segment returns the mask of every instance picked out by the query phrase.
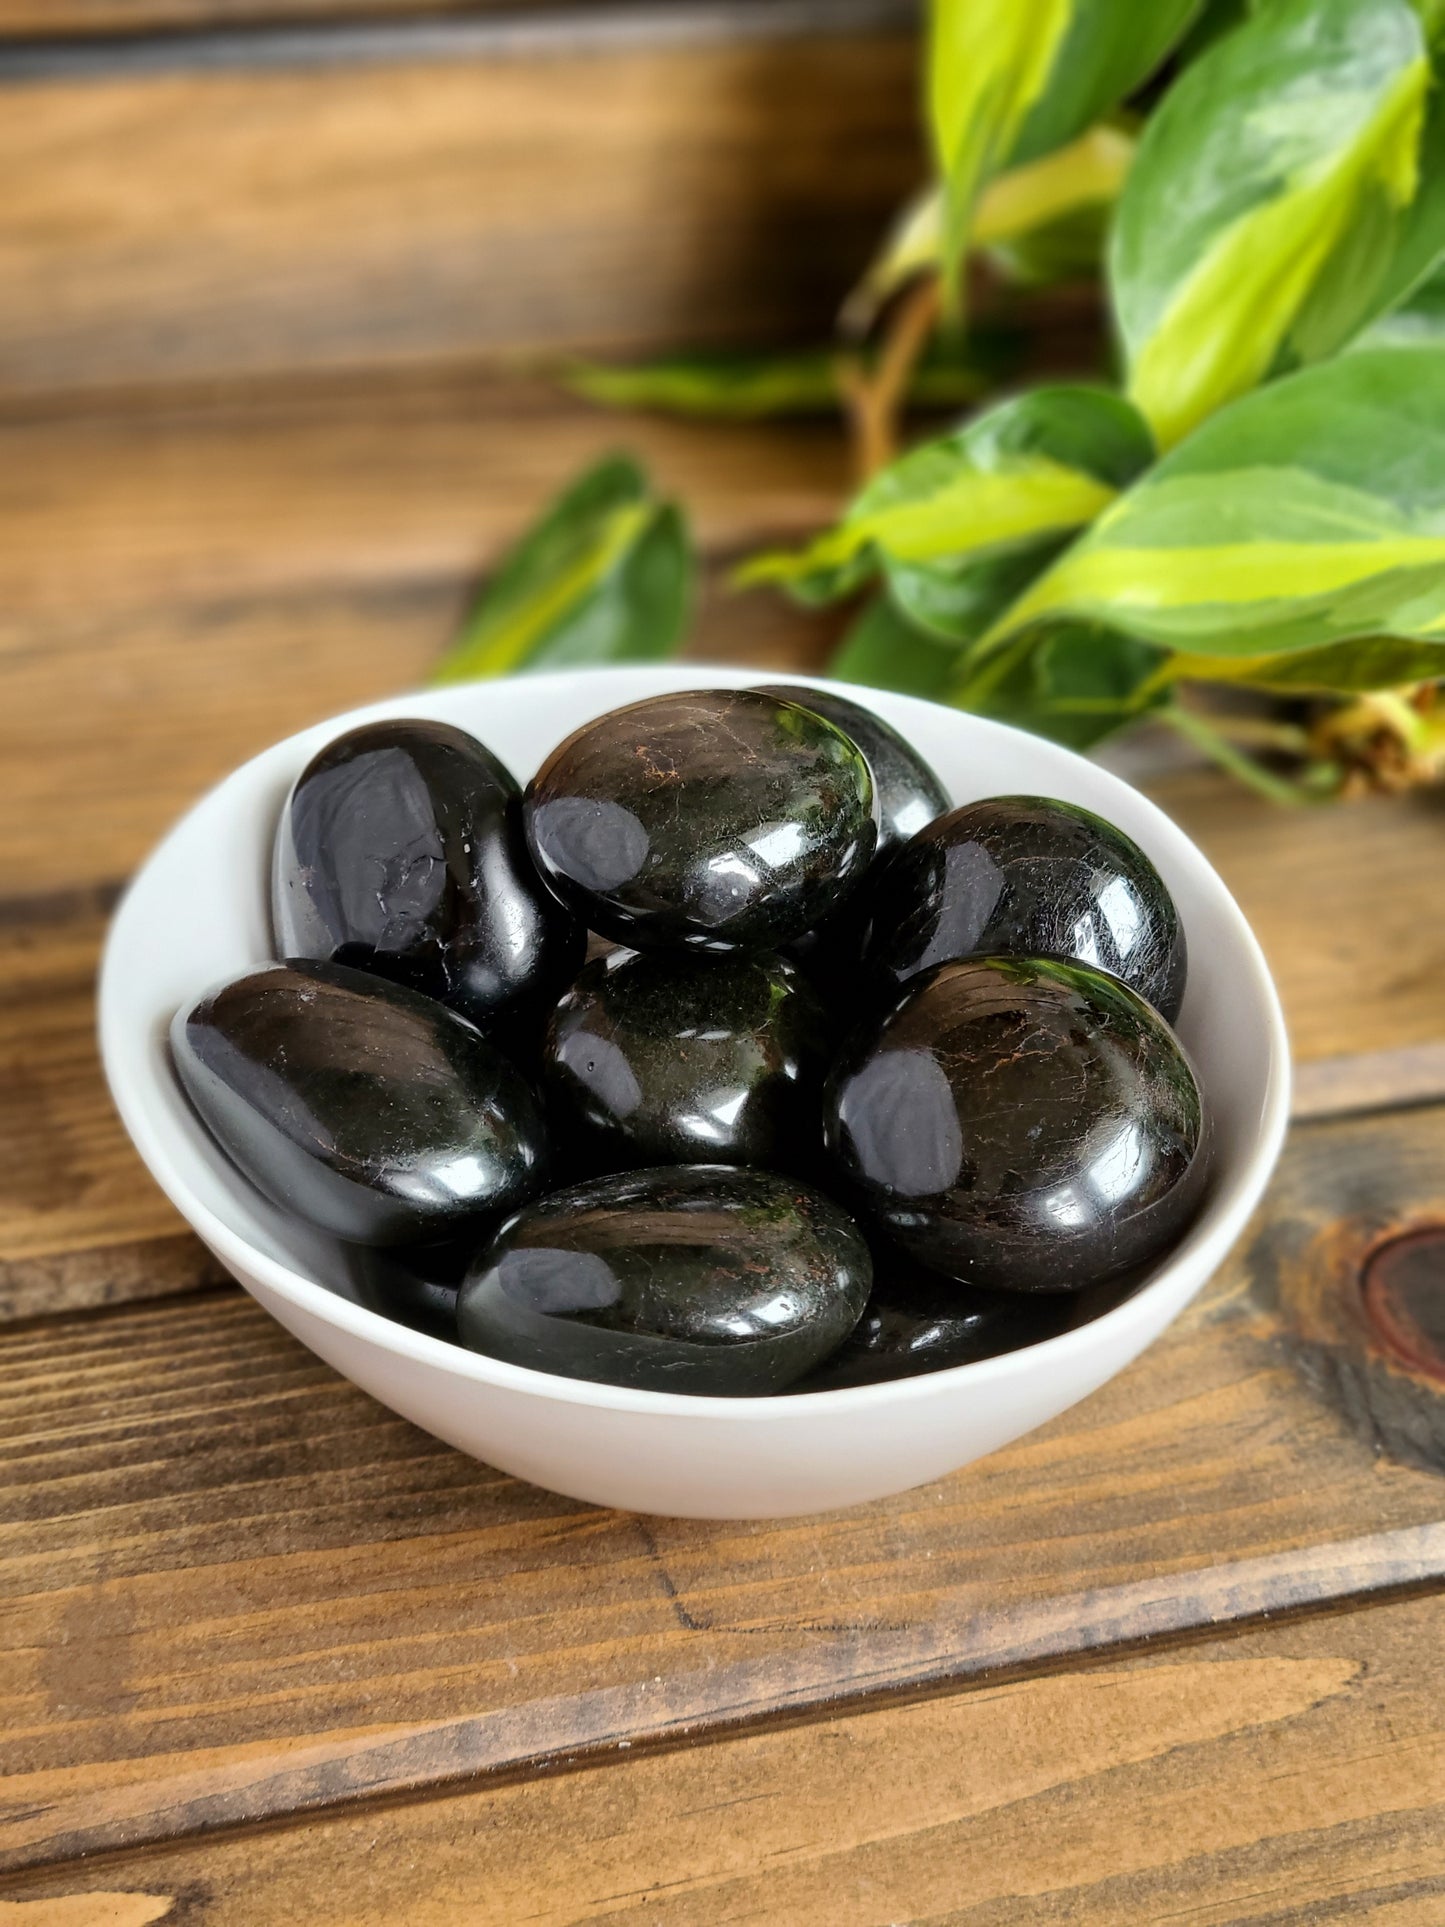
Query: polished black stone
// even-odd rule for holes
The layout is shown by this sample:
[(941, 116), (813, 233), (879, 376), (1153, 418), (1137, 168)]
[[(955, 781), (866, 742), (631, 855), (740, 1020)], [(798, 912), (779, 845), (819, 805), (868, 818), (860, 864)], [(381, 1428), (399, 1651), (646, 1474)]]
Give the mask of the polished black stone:
[(585, 1169), (600, 1170), (652, 1164), (714, 1162), (795, 1169), (820, 1151), (819, 1098), (828, 1055), (829, 1030), (815, 991), (795, 968), (767, 954), (724, 956), (618, 950), (588, 966), (560, 1001), (548, 1031), (544, 1057), (549, 1115), (560, 1140)]
[(803, 685), (774, 684), (761, 686), (763, 693), (809, 708), (849, 735), (863, 752), (873, 773), (879, 813), (877, 856), (881, 857), (904, 843), (951, 805), (947, 790), (930, 765), (897, 730), (861, 704), (840, 695)]
[(544, 875), (595, 931), (638, 949), (679, 945), (712, 952), (774, 948), (818, 921), (864, 875), (876, 848), (877, 826), (872, 778), (863, 755), (851, 740), (817, 714), (753, 690), (705, 690), (658, 697), (613, 711), (572, 734), (547, 760), (527, 791), (526, 819), (533, 852)]
[(1099, 967), (1119, 977), (1174, 1022), (1182, 1003), (1187, 969), (1186, 937), (1175, 906), (1152, 863), (1128, 836), (1089, 811), (1045, 797), (992, 798), (948, 812), (917, 834), (891, 861), (871, 895), (865, 962), (879, 980), (898, 987), (933, 965), (971, 955), (1056, 955)]
[(456, 1341), (456, 1301), (462, 1279), (483, 1240), (480, 1235), (469, 1239), (434, 1245), (413, 1245), (385, 1248), (353, 1247), (348, 1250), (349, 1268), (358, 1303), (412, 1329)]
[(793, 1389), (802, 1392), (842, 1389), (920, 1375), (1026, 1348), (1092, 1321), (1122, 1302), (1142, 1281), (1135, 1275), (1077, 1292), (1020, 1292), (974, 1287), (925, 1269), (880, 1241), (874, 1244), (874, 1286), (862, 1318), (841, 1348)]
[(854, 1223), (822, 1194), (769, 1173), (715, 1165), (656, 1167), (555, 1192), (514, 1217), (468, 1275), (458, 1299), (458, 1328), (463, 1344), (510, 1362), (557, 1374), (655, 1390), (718, 1396), (764, 1395), (783, 1390), (838, 1347), (861, 1314), (872, 1279), (869, 1249)]
[(281, 1207), (353, 1243), (378, 1245), (441, 1240), (534, 1194), (545, 1175), (545, 1137), (540, 1107), (518, 1072), (471, 1024), (432, 1000), (375, 976), (334, 965), (302, 960), (247, 971), (178, 1013), (171, 1028), (172, 1055), (182, 1084), (212, 1135), (246, 1176)]
[(469, 735), (442, 723), (402, 719), (369, 724), (344, 734), (319, 753), (298, 778), (281, 816), (273, 866), (273, 917), (278, 955), (319, 959), (371, 971), (441, 1000), (483, 1026), (504, 1011), (510, 1024), (527, 1005), (540, 1014), (581, 965), (586, 931), (541, 882), (526, 846), (519, 786), (501, 762)]
[(1022, 1348), (1071, 1328), (1079, 1319), (1079, 1299), (1086, 1294), (989, 1291), (926, 1271), (903, 1257), (884, 1256), (875, 1249), (875, 1283), (861, 1320), (840, 1348), (795, 1390), (822, 1391), (882, 1382), (952, 1367)]
[(1184, 1231), (1199, 1205), (1206, 1175), (1209, 1130), (1193, 1070), (1167, 1025), (1147, 1003), (1105, 972), (1056, 960), (977, 958), (938, 967), (912, 984), (881, 1022), (853, 1034), (832, 1074), (824, 1101), (825, 1138), (833, 1158), (879, 1226), (921, 1264), (972, 1285), (1028, 1291), (1074, 1291), (1162, 1257)]

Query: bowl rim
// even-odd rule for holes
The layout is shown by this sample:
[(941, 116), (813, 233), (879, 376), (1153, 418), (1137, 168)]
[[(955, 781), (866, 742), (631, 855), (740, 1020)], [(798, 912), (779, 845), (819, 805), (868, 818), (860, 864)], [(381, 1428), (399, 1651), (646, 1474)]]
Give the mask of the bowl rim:
[(269, 745), (211, 786), (172, 824), (132, 877), (114, 911), (102, 953), (98, 984), (98, 1035), (102, 1062), (113, 1103), (151, 1176), (191, 1227), (244, 1286), (249, 1276), (302, 1312), (380, 1350), (476, 1384), (571, 1405), (655, 1417), (706, 1417), (741, 1426), (813, 1412), (837, 1415), (945, 1396), (964, 1387), (1003, 1383), (1073, 1353), (1126, 1346), (1132, 1329), (1151, 1325), (1154, 1301), (1176, 1287), (1181, 1269), (1197, 1274), (1196, 1291), (1222, 1262), (1260, 1201), (1282, 1148), (1290, 1117), (1291, 1079), (1288, 1037), (1279, 996), (1260, 945), (1232, 894), (1197, 845), (1148, 797), (1108, 769), (1064, 747), (999, 722), (906, 695), (804, 674), (779, 675), (720, 662), (565, 669), (501, 680), (526, 683), (545, 704), (549, 690), (587, 678), (602, 687), (647, 673), (657, 677), (656, 693), (713, 687), (745, 687), (765, 679), (818, 687), (867, 706), (872, 697), (942, 710), (961, 726), (1078, 763), (1141, 806), (1159, 840), (1206, 874), (1250, 970), (1250, 990), (1264, 1014), (1270, 1044), (1255, 1140), (1228, 1204), (1211, 1191), (1194, 1223), (1148, 1282), (1101, 1316), (1033, 1344), (958, 1365), (863, 1385), (739, 1398), (647, 1390), (567, 1377), (511, 1364), (391, 1320), (258, 1249), (196, 1194), (172, 1161), (166, 1141), (171, 1126), (153, 1115), (145, 1086), (124, 1068), (120, 973), (131, 922), (139, 915), (142, 891), (195, 818), (263, 763), (289, 752), (299, 768), (325, 739), (368, 722), (423, 712), (469, 684), (414, 689), (325, 718)]

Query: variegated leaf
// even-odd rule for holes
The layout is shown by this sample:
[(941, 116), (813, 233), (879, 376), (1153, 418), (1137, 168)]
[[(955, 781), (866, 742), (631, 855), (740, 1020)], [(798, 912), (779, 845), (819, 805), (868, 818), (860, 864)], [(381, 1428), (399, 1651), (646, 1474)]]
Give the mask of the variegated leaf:
[(1040, 388), (987, 411), (948, 437), (923, 445), (882, 471), (858, 496), (840, 523), (800, 554), (763, 555), (746, 566), (742, 579), (779, 581), (801, 591), (871, 558), (884, 567), (941, 572), (946, 578), (977, 561), (1037, 547), (1090, 522), (1146, 467), (1154, 452), (1146, 429), (1130, 404), (1105, 390), (1080, 386)]
[(1214, 410), (1261, 381), (1281, 359), (1307, 360), (1330, 352), (1362, 323), (1385, 281), (1418, 180), (1417, 157), (1430, 71), (1419, 21), (1406, 0), (1273, 0), (1244, 25), (1227, 34), (1183, 73), (1149, 122), (1118, 208), (1109, 262), (1113, 297), (1128, 359), (1129, 390), (1167, 447)]
[(690, 607), (693, 565), (685, 525), (678, 509), (651, 496), (643, 473), (629, 458), (613, 456), (587, 473), (560, 497), (492, 575), (460, 635), (434, 673), (433, 682), (456, 682), (527, 670), (657, 658), (670, 655), (681, 641)]
[[(1007, 674), (1013, 655), (1062, 623), (1090, 622), (1197, 658), (1272, 658), (1354, 645), (1375, 652), (1384, 636), (1439, 644), (1445, 673), (1445, 348), (1404, 347), (1355, 353), (1274, 383), (1223, 410), (1145, 475), (1015, 603), (974, 652), (970, 675), (983, 686)], [(1333, 657), (1341, 686), (1353, 686), (1355, 675)]]

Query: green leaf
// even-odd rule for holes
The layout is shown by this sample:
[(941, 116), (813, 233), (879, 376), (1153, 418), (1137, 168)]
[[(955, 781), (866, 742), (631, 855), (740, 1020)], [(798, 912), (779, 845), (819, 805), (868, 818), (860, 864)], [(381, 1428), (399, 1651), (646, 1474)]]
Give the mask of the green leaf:
[(952, 285), (967, 246), (975, 202), (982, 187), (1008, 160), (1031, 113), (1042, 102), (1054, 65), (1067, 39), (1077, 0), (1033, 0), (1025, 7), (1016, 0), (933, 0), (928, 55), (928, 102), (935, 157), (944, 195), (941, 242), (945, 277)]
[(1168, 660), (1169, 679), (1176, 681), (1220, 681), (1288, 694), (1333, 693), (1365, 693), (1445, 677), (1445, 638), (1438, 642), (1376, 635), (1333, 644), (1317, 649), (1257, 658), (1176, 653)]
[[(665, 357), (645, 364), (621, 365), (574, 360), (559, 368), (559, 378), (567, 388), (605, 407), (646, 410), (709, 419), (742, 420), (836, 414), (840, 403), (836, 350), (826, 349), (784, 354), (701, 353)], [(956, 408), (976, 400), (985, 390), (999, 354), (994, 340), (965, 360), (957, 353), (935, 352), (919, 362), (909, 384), (909, 402), (923, 407)]]
[(971, 643), (979, 639), (1068, 543), (1065, 535), (998, 555), (928, 563), (908, 563), (884, 556), (883, 568), (890, 595), (897, 606), (917, 626), (945, 642)]
[(1127, 402), (1103, 389), (1059, 385), (1035, 390), (990, 409), (947, 437), (922, 445), (885, 469), (864, 488), (838, 525), (800, 554), (763, 555), (746, 566), (742, 579), (799, 585), (816, 582), (872, 556), (881, 564), (957, 572), (961, 565), (1045, 543), (1091, 521), (1149, 462), (1154, 451), (1142, 419)]
[[(1117, 127), (1100, 124), (1062, 149), (999, 174), (978, 198), (969, 234), (970, 245), (985, 249), (1019, 280), (1059, 279), (1065, 253), (1070, 270), (1087, 254), (1086, 270), (1096, 271), (1109, 212), (1118, 198), (1136, 147), (1132, 135)], [(857, 337), (868, 331), (882, 306), (902, 287), (921, 273), (939, 270), (943, 257), (944, 197), (941, 188), (932, 186), (905, 207), (876, 258), (845, 304), (841, 318), (844, 331)], [(1030, 254), (1036, 264), (1030, 270), (1024, 263)]]
[(1378, 286), (1374, 289), (1365, 317), (1367, 325), (1379, 316), (1387, 316), (1412, 299), (1427, 284), (1445, 258), (1445, 95), (1438, 89), (1431, 94), (1418, 152), (1419, 185), (1414, 199), (1406, 213), (1396, 248)]
[(1245, 25), (1226, 35), (1182, 74), (1148, 124), (1120, 203), (1109, 259), (1113, 299), (1128, 359), (1130, 392), (1167, 447), (1215, 409), (1263, 380), (1278, 360), (1318, 358), (1359, 326), (1383, 284), (1417, 180), (1416, 158), (1430, 73), (1420, 26), (1406, 0), (1275, 0)]
[(1260, 658), (1389, 636), (1445, 641), (1445, 349), (1401, 347), (1347, 355), (1247, 396), (1213, 418), (1139, 481), (1019, 599), (975, 650), (970, 672), (984, 681), (1001, 676), (1031, 631), (1086, 621), (1196, 656)]
[[(1063, 145), (1132, 93), (1158, 66), (1187, 31), (1199, 10), (1199, 0), (1073, 0), (1067, 32), (1053, 62), (1047, 87), (1027, 117), (1009, 159), (1014, 165)], [(1032, 13), (1030, 5), (1018, 6), (1019, 13)]]
[(1065, 624), (1010, 660), (1006, 673), (983, 688), (971, 690), (966, 676), (957, 678), (948, 693), (955, 705), (1025, 728), (1082, 752), (1134, 722), (1168, 700), (1168, 689), (1157, 681), (1165, 653), (1150, 644), (1105, 629)]
[(984, 185), (1008, 164), (1028, 162), (1065, 145), (1126, 96), (1154, 68), (1190, 25), (1198, 0), (1054, 0), (932, 0), (928, 64), (928, 94), (932, 139), (943, 196), (941, 250), (945, 279), (952, 287), (969, 240), (975, 204)]
[(1445, 347), (1445, 269), (1430, 277), (1398, 306), (1378, 319), (1350, 345), (1349, 352), (1369, 351), (1392, 346), (1417, 347), (1428, 346)]
[(691, 601), (693, 565), (686, 527), (677, 507), (651, 498), (643, 472), (627, 457), (609, 457), (564, 492), (491, 577), (458, 638), (433, 675), (433, 682), (448, 683), (535, 669), (654, 659), (672, 655), (683, 637)]
[(942, 694), (954, 674), (954, 651), (921, 631), (884, 594), (870, 603), (852, 626), (827, 666), (827, 674), (836, 680), (892, 689), (929, 698)]

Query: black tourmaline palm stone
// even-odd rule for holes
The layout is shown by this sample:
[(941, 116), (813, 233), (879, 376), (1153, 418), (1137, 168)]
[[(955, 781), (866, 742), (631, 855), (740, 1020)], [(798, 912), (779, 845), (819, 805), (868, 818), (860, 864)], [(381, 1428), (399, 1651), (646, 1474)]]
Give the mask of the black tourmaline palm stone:
[(1175, 906), (1154, 865), (1128, 835), (1083, 808), (1051, 799), (1015, 796), (990, 799), (953, 810), (930, 824), (899, 851), (871, 894), (866, 964), (882, 983), (898, 988), (926, 969), (971, 955), (1060, 956), (1111, 972), (1148, 1000), (1172, 1023), (1182, 1006), (1187, 970), (1186, 937)]
[(665, 1163), (721, 1162), (789, 1169), (816, 1162), (820, 1146), (819, 1104), (830, 1039), (827, 1020), (812, 986), (793, 966), (767, 954), (726, 956), (618, 950), (588, 965), (557, 1006), (543, 1047), (548, 1110), (560, 1141), (581, 1168), (596, 1171)]
[(719, 1166), (670, 1166), (637, 1171), (556, 1192), (515, 1215), (469, 1273), (458, 1299), (458, 1330), (463, 1344), (519, 1366), (637, 1388), (716, 1396), (765, 1395), (782, 1391), (818, 1364), (846, 1338), (864, 1308), (872, 1278), (869, 1249), (853, 1221), (823, 1195), (770, 1173)]
[(878, 799), (879, 827), (877, 854), (880, 859), (908, 840), (950, 806), (949, 794), (928, 762), (899, 732), (861, 704), (834, 692), (811, 688), (806, 685), (764, 685), (761, 692), (811, 709), (850, 736), (862, 751), (872, 770)]
[(472, 737), (443, 723), (402, 719), (364, 725), (336, 739), (317, 755), (298, 778), (281, 817), (273, 867), (273, 918), (279, 955), (328, 961), (373, 972), (438, 999), (483, 1026), (521, 1004), (539, 1016), (583, 962), (585, 929), (541, 882), (526, 848), (520, 788), (503, 764)]
[(713, 953), (774, 948), (813, 925), (857, 884), (874, 856), (878, 829), (873, 783), (865, 757), (851, 739), (817, 714), (754, 690), (702, 690), (663, 696), (615, 710), (575, 732), (548, 758), (526, 793), (526, 827), (537, 865), (559, 895), (598, 933), (633, 948), (683, 946)]
[(378, 977), (333, 965), (299, 961), (246, 971), (177, 1014), (171, 1029), (172, 1054), (183, 1086), (205, 1124), (238, 1168), (278, 1206), (355, 1244), (382, 1245), (441, 1241), (523, 1201), (539, 1188), (545, 1172), (545, 1140), (540, 1107), (522, 1077), (474, 1026), (436, 1002)]
[(920, 1264), (972, 1285), (1025, 1291), (1073, 1291), (1132, 1270), (1162, 1255), (1184, 1231), (1200, 1204), (1207, 1166), (1208, 1130), (1194, 1071), (1165, 1022), (1140, 997), (1103, 972), (1054, 960), (978, 958), (939, 967), (913, 983), (880, 1022), (854, 1032), (831, 1076), (823, 1107), (828, 1152), (880, 1228)]

